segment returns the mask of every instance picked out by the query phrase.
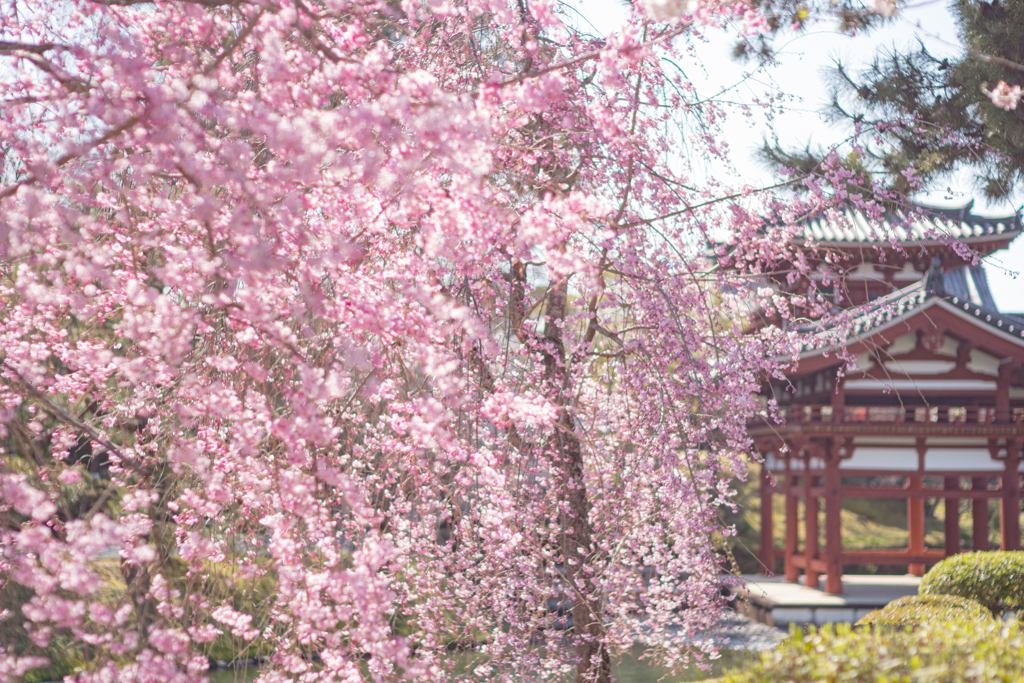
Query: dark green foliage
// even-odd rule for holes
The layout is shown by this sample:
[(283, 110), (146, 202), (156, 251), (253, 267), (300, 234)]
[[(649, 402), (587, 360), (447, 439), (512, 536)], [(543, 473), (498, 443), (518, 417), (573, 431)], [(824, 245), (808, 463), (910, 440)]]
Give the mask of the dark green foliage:
[(968, 598), (983, 605), (994, 613), (1005, 611), (1017, 611), (1024, 607), (1024, 551), (991, 551), (960, 554), (947, 558), (933, 567), (923, 578), (919, 589), (920, 595), (953, 595)]
[(824, 681), (841, 681), (848, 683), (912, 682), (917, 683), (983, 683), (1024, 680), (1024, 631), (1016, 621), (1006, 625), (990, 620), (927, 623), (914, 630), (874, 629), (853, 629), (848, 626), (812, 628), (806, 634), (793, 628), (789, 638), (776, 649), (764, 653), (752, 664), (726, 675), (721, 683), (806, 683)]
[(889, 628), (916, 628), (927, 623), (938, 623), (958, 620), (990, 622), (994, 621), (991, 612), (975, 601), (962, 597), (950, 595), (914, 595), (903, 597), (891, 602), (882, 609), (873, 611), (858, 621), (856, 625)]
[[(904, 173), (913, 168), (913, 176), (926, 181), (939, 180), (958, 168), (971, 168), (980, 188), (990, 199), (1004, 199), (1024, 182), (1024, 106), (1009, 112), (995, 106), (981, 88), (993, 89), (1001, 81), (1024, 85), (1024, 71), (1012, 67), (1024, 63), (1024, 0), (982, 2), (956, 1), (951, 6), (965, 44), (961, 57), (941, 60), (922, 46), (908, 53), (891, 48), (881, 52), (870, 67), (858, 73), (839, 63), (835, 68), (830, 113), (833, 121), (858, 125), (872, 137), (881, 132), (881, 145), (867, 144), (862, 155), (844, 162), (852, 172), (866, 169), (883, 177), (876, 189), (892, 190), (906, 196), (917, 188)], [(761, 156), (775, 166), (796, 169), (817, 168), (823, 154), (809, 149), (794, 151), (768, 145)]]

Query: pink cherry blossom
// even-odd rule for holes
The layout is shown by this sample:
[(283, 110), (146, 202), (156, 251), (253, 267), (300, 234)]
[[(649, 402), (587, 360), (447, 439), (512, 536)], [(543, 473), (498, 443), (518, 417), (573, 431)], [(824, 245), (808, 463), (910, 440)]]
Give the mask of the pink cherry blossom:
[(1011, 111), (1016, 109), (1021, 97), (1021, 87), (1017, 85), (1010, 86), (1002, 80), (997, 85), (991, 92), (985, 91), (995, 106), (1007, 111)]
[(81, 472), (73, 468), (69, 468), (62, 470), (58, 477), (60, 482), (66, 485), (73, 485), (82, 481), (82, 477)]
[[(12, 619), (32, 652), (0, 652), (0, 677), (15, 678), (43, 665), (48, 641), (88, 644), (72, 683), (188, 683), (204, 680), (211, 641), (237, 638), (270, 655), (260, 681), (464, 679), (451, 647), (478, 646), (480, 677), (509, 682), (576, 669), (578, 680), (608, 682), (612, 657), (639, 642), (676, 671), (715, 654), (692, 643), (724, 615), (718, 510), (751, 450), (744, 423), (763, 409), (757, 392), (766, 376), (782, 376), (801, 344), (791, 327), (746, 324), (758, 312), (788, 320), (831, 315), (825, 299), (784, 289), (766, 274), (832, 283), (832, 264), (807, 255), (798, 220), (863, 196), (837, 159), (788, 183), (800, 193), (737, 186), (707, 169), (734, 164), (721, 127), (734, 105), (704, 98), (675, 65), (689, 64), (712, 28), (754, 33), (767, 22), (754, 2), (647, 2), (632, 11), (620, 33), (596, 41), (559, 3), (462, 0), (443, 2), (29, 0), (0, 6), (0, 137), (4, 149), (0, 200), (0, 575), (27, 596)], [(567, 602), (573, 625), (548, 607)]]
[(57, 509), (55, 505), (47, 499), (44, 493), (28, 484), (24, 475), (2, 474), (0, 478), (0, 503), (6, 504), (13, 507), (20, 514), (28, 516), (37, 521), (43, 521), (55, 513)]
[(895, 15), (897, 11), (895, 0), (871, 0), (871, 9), (876, 13), (885, 18), (889, 18)]
[(239, 613), (230, 607), (225, 605), (214, 610), (211, 615), (215, 620), (229, 627), (234, 635), (250, 641), (259, 635), (259, 631), (250, 628), (250, 624), (252, 620), (252, 615)]

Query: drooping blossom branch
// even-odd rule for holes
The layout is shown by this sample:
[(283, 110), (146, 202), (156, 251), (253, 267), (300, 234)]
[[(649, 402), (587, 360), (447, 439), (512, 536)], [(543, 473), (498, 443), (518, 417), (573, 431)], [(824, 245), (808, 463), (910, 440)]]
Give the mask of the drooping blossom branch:
[[(704, 25), (758, 30), (758, 13), (745, 4), (701, 4), (684, 23), (654, 24), (637, 9), (622, 32), (602, 41), (580, 31), (556, 5), (475, 0), (454, 3), (326, 2), (235, 3), (30, 0), (0, 8), (2, 190), (0, 202), (0, 574), (14, 625), (0, 636), (0, 671), (13, 680), (39, 667), (65, 665), (74, 683), (202, 680), (213, 651), (265, 656), (260, 680), (555, 679), (571, 668), (579, 681), (608, 681), (613, 655), (640, 641), (676, 669), (714, 653), (695, 638), (722, 616), (722, 556), (711, 540), (750, 449), (745, 420), (764, 410), (756, 393), (764, 377), (780, 375), (800, 346), (795, 334), (779, 326), (749, 324), (757, 304), (787, 317), (828, 315), (824, 296), (790, 296), (768, 276), (780, 270), (808, 279), (819, 266), (800, 250), (798, 219), (835, 203), (820, 185), (848, 181), (832, 166), (802, 181), (809, 191), (795, 200), (701, 175), (707, 159), (730, 160), (719, 127), (729, 105), (700, 97), (685, 76), (662, 65), (683, 63)], [(468, 674), (450, 651), (474, 647), (482, 662)], [(66, 643), (77, 653), (75, 663), (53, 661)]]

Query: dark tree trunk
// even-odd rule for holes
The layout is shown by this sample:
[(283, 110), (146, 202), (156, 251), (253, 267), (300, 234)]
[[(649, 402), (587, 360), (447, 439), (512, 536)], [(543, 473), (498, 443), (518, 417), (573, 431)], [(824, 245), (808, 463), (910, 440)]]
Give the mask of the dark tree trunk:
[(563, 510), (561, 516), (561, 549), (568, 596), (571, 601), (576, 653), (578, 659), (576, 683), (609, 683), (611, 679), (610, 657), (605, 645), (602, 601), (589, 573), (582, 571), (585, 562), (592, 558), (592, 532), (589, 516), (590, 506), (587, 493), (581, 443), (576, 433), (571, 407), (572, 392), (562, 332), (567, 309), (567, 283), (554, 285), (549, 293), (543, 342), (545, 377), (549, 390), (549, 397), (560, 406), (560, 416), (550, 449)]

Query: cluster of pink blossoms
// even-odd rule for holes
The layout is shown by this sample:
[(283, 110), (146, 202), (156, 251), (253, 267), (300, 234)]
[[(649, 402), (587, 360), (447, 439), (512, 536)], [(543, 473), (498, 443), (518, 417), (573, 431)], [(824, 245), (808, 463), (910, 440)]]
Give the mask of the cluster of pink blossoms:
[(984, 90), (995, 106), (1007, 111), (1011, 111), (1016, 109), (1021, 97), (1022, 91), (1019, 85), (1010, 86), (1003, 81), (1000, 81), (995, 88), (990, 91)]
[[(547, 2), (239, 1), (28, 0), (0, 6), (0, 141), (0, 581), (5, 591), (0, 676), (6, 682), (44, 666), (76, 683), (203, 681), (211, 651), (265, 656), (261, 681), (454, 680), (468, 678), (453, 650), (475, 646), (492, 680), (554, 679), (573, 666), (582, 680), (608, 681), (611, 655), (641, 641), (664, 663), (677, 668), (714, 653), (694, 637), (720, 618), (723, 557), (714, 540), (732, 476), (746, 467), (745, 420), (762, 409), (755, 392), (798, 348), (793, 336), (774, 327), (746, 330), (751, 289), (781, 262), (809, 269), (793, 251), (794, 228), (766, 225), (758, 216), (777, 215), (788, 225), (818, 205), (739, 190), (702, 174), (707, 159), (727, 159), (717, 128), (728, 106), (701, 99), (674, 64), (686, 63), (700, 30), (684, 23), (656, 24), (637, 8), (620, 36), (606, 40), (584, 33), (566, 8)], [(697, 18), (761, 21), (748, 5), (696, 4)], [(735, 237), (715, 253), (692, 245), (720, 240), (722, 225)], [(804, 314), (822, 312), (821, 298), (798, 303)], [(552, 604), (568, 604), (572, 624)], [(746, 208), (721, 209), (737, 196)]]
[(871, 9), (876, 13), (885, 18), (891, 18), (896, 14), (897, 10), (895, 0), (872, 0), (871, 5)]

